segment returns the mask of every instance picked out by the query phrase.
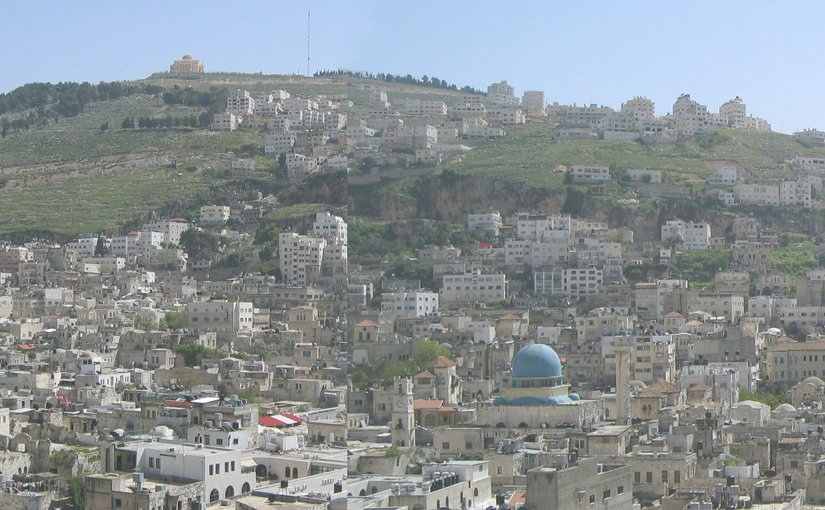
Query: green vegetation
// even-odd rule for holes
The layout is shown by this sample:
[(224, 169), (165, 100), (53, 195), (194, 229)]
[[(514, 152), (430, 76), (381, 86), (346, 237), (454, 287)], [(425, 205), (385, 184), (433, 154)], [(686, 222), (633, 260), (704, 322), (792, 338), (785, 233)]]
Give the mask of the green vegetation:
[(814, 254), (809, 251), (799, 248), (780, 248), (773, 251), (770, 267), (773, 270), (786, 273), (792, 276), (803, 276), (806, 272), (819, 266), (819, 262)]
[(426, 368), (434, 362), (438, 356), (450, 356), (450, 350), (431, 340), (422, 340), (415, 343), (412, 357), (416, 367), (420, 370)]
[(398, 446), (394, 445), (391, 446), (385, 450), (385, 457), (390, 458), (397, 458), (401, 456), (401, 450)]
[(173, 348), (174, 352), (183, 356), (187, 366), (198, 366), (202, 359), (207, 359), (222, 358), (227, 356), (226, 352), (215, 349), (209, 348), (199, 344), (180, 344)]
[(787, 391), (782, 391), (773, 393), (761, 390), (754, 393), (742, 388), (739, 394), (739, 401), (743, 401), (750, 400), (770, 405), (771, 409), (775, 409), (778, 405), (789, 402), (789, 395)]
[(431, 340), (420, 340), (414, 346), (411, 361), (394, 361), (384, 362), (374, 367), (363, 368), (353, 373), (351, 380), (356, 388), (363, 389), (374, 383), (386, 386), (392, 383), (394, 377), (410, 377), (431, 365), (438, 356), (447, 356), (451, 354), (448, 349)]
[(674, 272), (682, 278), (688, 279), (692, 281), (705, 282), (713, 281), (715, 274), (719, 271), (725, 271), (729, 269), (731, 260), (731, 250), (727, 248), (715, 248), (707, 250), (692, 251), (679, 254), (675, 259), (673, 266)]
[(164, 169), (152, 171), (83, 176), (75, 178), (57, 179), (30, 185), (18, 190), (0, 190), (0, 208), (5, 212), (0, 222), (0, 234), (19, 232), (46, 232), (67, 236), (104, 231), (116, 231), (126, 222), (151, 210), (160, 210), (172, 203), (182, 203), (195, 197), (209, 186), (201, 173), (177, 173)]
[(75, 476), (67, 478), (67, 485), (74, 509), (81, 509), (85, 508), (85, 484), (83, 476)]
[(189, 324), (186, 315), (180, 312), (171, 311), (166, 313), (164, 318), (166, 327), (169, 329), (182, 329), (187, 328)]

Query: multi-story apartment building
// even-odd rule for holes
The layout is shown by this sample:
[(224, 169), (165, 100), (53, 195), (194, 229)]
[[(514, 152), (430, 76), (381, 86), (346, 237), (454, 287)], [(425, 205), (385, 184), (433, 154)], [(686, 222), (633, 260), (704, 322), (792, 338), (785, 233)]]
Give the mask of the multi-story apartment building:
[(543, 91), (524, 91), (522, 98), (522, 107), (528, 116), (546, 116), (545, 107), (545, 95)]
[(238, 89), (227, 97), (227, 104), (225, 112), (242, 116), (252, 115), (255, 111), (255, 100), (249, 92), (245, 90)]
[(420, 290), (412, 292), (395, 292), (383, 293), (381, 296), (381, 309), (382, 313), (395, 320), (423, 317), (434, 314), (438, 311), (438, 293)]
[(300, 235), (295, 233), (280, 233), (279, 241), (280, 268), (286, 284), (294, 286), (305, 286), (320, 272), (325, 250), (327, 244), (324, 238)]
[(610, 171), (609, 167), (603, 166), (581, 165), (574, 165), (570, 167), (569, 174), (572, 181), (580, 183), (596, 183), (606, 181), (610, 179)]
[(526, 510), (540, 510), (548, 508), (586, 508), (599, 510), (631, 508), (633, 504), (633, 483), (631, 467), (617, 463), (604, 463), (596, 458), (583, 458), (574, 465), (567, 466), (563, 469), (547, 466), (534, 468), (527, 471), (527, 488), (526, 501), (523, 507)]
[(728, 322), (737, 322), (740, 318), (744, 317), (745, 303), (745, 298), (741, 295), (735, 295), (727, 293), (700, 293), (692, 292), (688, 294), (688, 310), (695, 311), (702, 311), (707, 313), (714, 317), (725, 317)]
[(629, 113), (636, 119), (637, 123), (643, 121), (650, 121), (655, 119), (655, 105), (652, 100), (642, 97), (637, 96), (622, 104), (620, 110), (623, 113)]
[(147, 231), (161, 232), (164, 236), (164, 241), (176, 245), (180, 245), (180, 240), (183, 233), (190, 229), (190, 224), (186, 219), (180, 218), (175, 218), (175, 219), (151, 222), (144, 225), (144, 230)]
[(235, 332), (252, 329), (253, 319), (253, 304), (249, 302), (218, 300), (191, 303), (185, 308), (191, 329), (197, 332)]
[(738, 171), (736, 167), (732, 166), (723, 166), (718, 168), (708, 176), (707, 180), (708, 186), (727, 187), (736, 186), (738, 179)]
[(568, 216), (526, 213), (518, 213), (516, 220), (517, 236), (520, 239), (527, 239), (537, 241), (543, 241), (548, 231), (565, 231), (569, 237), (572, 229), (572, 219)]
[(633, 379), (644, 382), (649, 385), (662, 380), (672, 382), (676, 381), (676, 351), (672, 336), (668, 335), (638, 336), (633, 339), (631, 350), (630, 366)]
[(779, 184), (753, 184), (737, 183), (734, 187), (734, 195), (738, 203), (745, 205), (770, 206), (781, 206)]
[(219, 225), (224, 224), (229, 220), (231, 211), (230, 206), (210, 205), (200, 207), (200, 223), (207, 225)]
[(506, 276), (501, 273), (492, 274), (484, 273), (477, 269), (467, 271), (463, 274), (444, 275), (442, 288), (440, 292), (440, 303), (447, 304), (474, 303), (486, 303), (494, 301), (503, 301), (506, 297)]
[(509, 106), (518, 106), (518, 99), (514, 93), (514, 87), (508, 84), (506, 80), (489, 85), (487, 88), (487, 100), (489, 103)]
[(113, 453), (107, 457), (107, 464), (112, 460), (114, 465), (106, 465), (106, 472), (118, 471), (123, 472), (137, 471), (144, 474), (146, 478), (161, 480), (165, 478), (181, 482), (202, 482), (202, 491), (197, 499), (204, 502), (214, 502), (237, 495), (249, 493), (256, 483), (254, 450), (240, 450), (213, 446), (206, 448), (200, 445), (165, 442), (136, 442), (113, 447)]
[(232, 131), (237, 130), (243, 121), (243, 117), (232, 113), (215, 113), (213, 116), (213, 120), (210, 125), (210, 129), (220, 131)]
[(324, 238), (330, 244), (334, 244), (347, 245), (348, 241), (347, 232), (347, 224), (342, 217), (334, 215), (329, 212), (318, 212), (312, 226), (312, 234), (316, 237)]
[(808, 377), (816, 377), (825, 378), (825, 342), (792, 342), (779, 342), (767, 345), (762, 355), (760, 371), (765, 383), (775, 388), (787, 388)]
[(709, 224), (701, 222), (685, 222), (681, 220), (672, 220), (666, 222), (661, 228), (661, 237), (662, 241), (672, 240), (679, 243), (683, 249), (690, 251), (693, 250), (702, 250), (710, 248), (711, 228)]
[(737, 128), (742, 128), (746, 127), (746, 120), (747, 116), (746, 111), (746, 105), (740, 97), (736, 96), (735, 98), (721, 105), (719, 109), (719, 115), (724, 125), (728, 127)]
[(475, 231), (480, 231), (489, 233), (497, 237), (503, 224), (502, 217), (498, 211), (492, 211), (488, 213), (468, 214), (467, 221), (468, 230)]
[(792, 181), (784, 181), (779, 184), (779, 196), (780, 204), (785, 207), (794, 207), (811, 208), (811, 203), (812, 187), (811, 182), (803, 180), (796, 180)]
[(295, 134), (288, 132), (276, 132), (268, 134), (265, 138), (264, 149), (265, 154), (275, 156), (279, 156), (282, 154), (286, 154), (291, 152), (296, 140)]

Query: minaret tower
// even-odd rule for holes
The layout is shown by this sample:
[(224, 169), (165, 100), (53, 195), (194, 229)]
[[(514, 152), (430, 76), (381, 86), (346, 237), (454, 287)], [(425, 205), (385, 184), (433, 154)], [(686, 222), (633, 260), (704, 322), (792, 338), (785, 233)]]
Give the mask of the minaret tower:
[(401, 447), (411, 447), (415, 445), (415, 428), (413, 398), (413, 383), (411, 379), (407, 378), (396, 378), (394, 384), (392, 402), (392, 409), (391, 430), (392, 444)]

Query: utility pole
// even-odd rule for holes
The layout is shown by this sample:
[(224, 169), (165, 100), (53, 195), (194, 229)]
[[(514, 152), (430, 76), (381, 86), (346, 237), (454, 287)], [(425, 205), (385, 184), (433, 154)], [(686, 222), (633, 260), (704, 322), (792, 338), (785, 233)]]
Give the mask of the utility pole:
[(310, 30), (311, 26), (310, 22), (311, 20), (310, 16), (311, 12), (308, 11), (307, 16), (307, 76), (310, 77)]

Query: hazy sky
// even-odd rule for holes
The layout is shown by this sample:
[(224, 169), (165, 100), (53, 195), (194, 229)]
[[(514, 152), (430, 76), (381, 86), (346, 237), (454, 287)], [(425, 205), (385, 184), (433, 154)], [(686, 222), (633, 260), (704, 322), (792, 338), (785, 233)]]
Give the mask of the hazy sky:
[(655, 100), (658, 114), (668, 112), (679, 93), (687, 93), (716, 112), (721, 103), (738, 95), (745, 100), (750, 114), (768, 119), (776, 131), (789, 132), (808, 127), (825, 128), (825, 68), (821, 52), (825, 45), (825, 1), (626, 1), (538, 0), (529, 2), (440, 0), (390, 1), (223, 1), (67, 1), (5, 2), (0, 20), (0, 93), (34, 81), (107, 81), (140, 78), (163, 69), (186, 52), (205, 62), (208, 70), (289, 74), (306, 72), (307, 11), (311, 11), (311, 70), (330, 68), (436, 76), (455, 84), (484, 88), (491, 82), (507, 79), (517, 90), (545, 90), (547, 102), (604, 104), (616, 108), (625, 100), (639, 94)]

